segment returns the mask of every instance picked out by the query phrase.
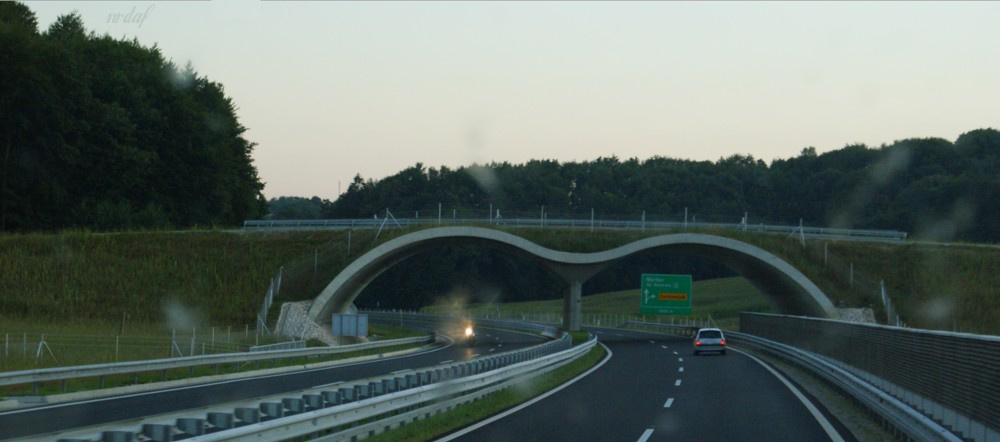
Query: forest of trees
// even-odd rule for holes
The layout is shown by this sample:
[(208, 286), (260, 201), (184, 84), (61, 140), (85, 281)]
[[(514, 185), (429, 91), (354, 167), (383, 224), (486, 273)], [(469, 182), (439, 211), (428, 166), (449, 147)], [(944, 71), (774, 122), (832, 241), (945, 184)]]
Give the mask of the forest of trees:
[(537, 216), (540, 205), (552, 213), (574, 213), (585, 217), (593, 208), (599, 216), (636, 216), (644, 210), (648, 217), (683, 217), (685, 207), (700, 221), (738, 223), (744, 211), (751, 213), (751, 221), (795, 225), (801, 219), (809, 226), (903, 230), (913, 238), (949, 241), (1000, 242), (1000, 130), (976, 129), (962, 135), (954, 142), (938, 138), (901, 140), (875, 149), (856, 144), (821, 154), (809, 146), (795, 158), (774, 160), (770, 165), (751, 156), (735, 155), (713, 162), (656, 157), (645, 160), (609, 157), (583, 162), (531, 161), (525, 164), (496, 163), (457, 168), (425, 168), (421, 163), (378, 181), (356, 176), (344, 194), (334, 201), (289, 197), (271, 200), (273, 218), (369, 218), (389, 208), (399, 216), (413, 216), (417, 210), (434, 217), (439, 203), (446, 208), (479, 209), (483, 217), (490, 206), (508, 211), (527, 210)]
[(268, 208), (261, 192), (263, 187), (250, 157), (254, 144), (242, 137), (245, 128), (238, 122), (232, 100), (224, 94), (223, 86), (197, 74), (189, 64), (184, 70), (165, 60), (157, 47), (145, 48), (135, 40), (119, 40), (86, 32), (79, 14), (62, 15), (45, 32), (40, 32), (35, 14), (22, 3), (0, 2), (0, 231), (41, 231), (71, 228), (99, 230), (240, 225), (244, 219), (262, 217)]

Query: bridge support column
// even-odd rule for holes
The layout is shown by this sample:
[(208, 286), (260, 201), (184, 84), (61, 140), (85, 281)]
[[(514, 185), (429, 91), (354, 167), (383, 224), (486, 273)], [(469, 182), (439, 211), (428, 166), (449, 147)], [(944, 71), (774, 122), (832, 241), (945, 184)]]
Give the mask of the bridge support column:
[(571, 331), (579, 331), (581, 327), (581, 308), (582, 286), (582, 281), (574, 280), (570, 282), (567, 295), (564, 297), (563, 320), (563, 325), (566, 330)]

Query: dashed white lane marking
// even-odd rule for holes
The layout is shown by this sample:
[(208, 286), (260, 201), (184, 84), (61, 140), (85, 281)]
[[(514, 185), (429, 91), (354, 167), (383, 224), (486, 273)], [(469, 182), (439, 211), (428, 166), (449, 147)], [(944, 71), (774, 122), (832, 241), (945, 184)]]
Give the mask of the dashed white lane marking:
[(674, 385), (676, 386), (680, 386), (682, 382), (682, 380), (680, 379), (678, 379), (676, 380)]
[(652, 344), (655, 344), (655, 341), (652, 340), (648, 341)]
[(678, 352), (677, 351), (673, 351), (673, 354), (678, 355)]
[(679, 357), (681, 358), (678, 358), (678, 362), (683, 362), (683, 357)]
[(402, 369), (404, 370), (399, 370), (391, 372), (390, 374), (398, 374), (406, 372), (412, 371), (412, 369)]
[(652, 429), (646, 429), (640, 437), (637, 442), (645, 442), (649, 439), (652, 434), (654, 430)]
[(471, 355), (471, 357), (475, 357), (480, 355), (478, 353), (476, 354)]
[(660, 346), (664, 349), (668, 349), (668, 347), (664, 345), (662, 345)]
[(446, 364), (454, 361), (452, 360), (445, 360), (447, 361), (443, 361), (438, 364)]
[(732, 349), (752, 359), (769, 371), (777, 378), (798, 398), (826, 432), (832, 442), (844, 442), (843, 437), (837, 432), (833, 426), (819, 410), (793, 385), (783, 376), (779, 373), (754, 356), (739, 350)]
[(679, 367), (678, 371), (680, 372), (684, 372), (684, 367), (682, 366), (680, 367)]
[(496, 348), (493, 348), (489, 349), (489, 352), (492, 352), (496, 350)]
[(614, 333), (615, 336), (623, 337), (624, 335), (618, 333)]
[(665, 408), (670, 408), (672, 405), (674, 401), (674, 398), (670, 398), (665, 402), (664, 407)]

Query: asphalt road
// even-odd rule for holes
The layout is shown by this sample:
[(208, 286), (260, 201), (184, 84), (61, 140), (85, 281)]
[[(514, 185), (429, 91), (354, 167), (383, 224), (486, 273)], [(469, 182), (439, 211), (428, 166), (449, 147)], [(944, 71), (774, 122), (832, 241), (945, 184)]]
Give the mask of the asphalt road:
[[(531, 405), (463, 435), (459, 432), (451, 436), (462, 441), (569, 441), (592, 440), (645, 441), (816, 441), (840, 440), (836, 428), (843, 428), (820, 410), (819, 420), (778, 377), (751, 357), (731, 349), (725, 355), (711, 354), (693, 356), (690, 339), (625, 331), (599, 329), (598, 338), (614, 353), (605, 365), (573, 384)], [(820, 424), (828, 419), (833, 436)]]
[[(447, 362), (464, 360), (489, 353), (506, 351), (537, 344), (544, 340), (539, 336), (492, 329), (478, 329), (479, 338), (475, 347), (452, 345), (417, 354), (387, 358), (325, 368), (271, 375), (193, 386), (13, 410), (0, 413), (0, 440), (31, 436), (185, 410), (221, 403), (248, 399), (387, 374), (405, 369), (432, 366)], [(445, 327), (423, 323), (416, 326), (423, 329), (438, 328), (454, 331), (454, 326)]]

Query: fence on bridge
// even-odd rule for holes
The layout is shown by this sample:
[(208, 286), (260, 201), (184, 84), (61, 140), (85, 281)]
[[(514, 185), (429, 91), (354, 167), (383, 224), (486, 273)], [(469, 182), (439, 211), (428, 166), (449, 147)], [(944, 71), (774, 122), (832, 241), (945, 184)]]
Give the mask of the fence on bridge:
[(742, 332), (790, 345), (822, 356), (918, 410), (975, 440), (1000, 441), (1000, 376), (996, 375), (1000, 362), (1000, 337), (912, 329), (791, 316), (751, 313), (741, 313), (739, 326)]

